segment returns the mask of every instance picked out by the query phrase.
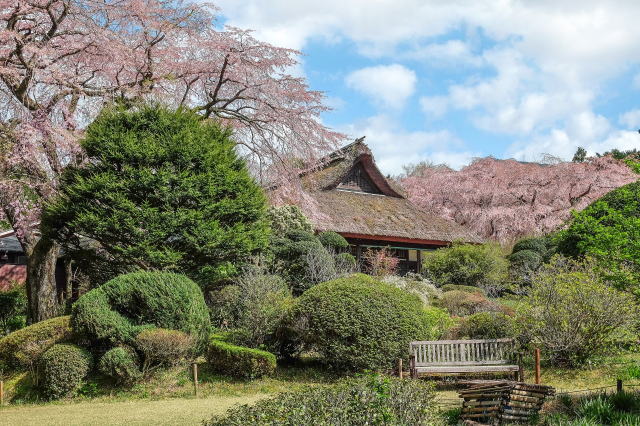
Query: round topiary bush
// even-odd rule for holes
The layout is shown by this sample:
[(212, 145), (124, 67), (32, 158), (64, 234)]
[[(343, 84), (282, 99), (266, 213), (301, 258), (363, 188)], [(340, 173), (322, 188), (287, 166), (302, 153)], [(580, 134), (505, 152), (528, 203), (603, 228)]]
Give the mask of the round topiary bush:
[(128, 347), (122, 346), (118, 346), (107, 351), (101, 358), (97, 367), (101, 373), (113, 379), (119, 384), (130, 384), (134, 383), (141, 378), (142, 374), (139, 367), (140, 365), (138, 357), (134, 350)]
[(523, 250), (512, 253), (509, 257), (511, 264), (511, 268), (519, 268), (522, 270), (531, 271), (535, 271), (543, 263), (543, 259), (542, 255), (538, 252), (532, 250), (526, 249), (528, 250)]
[(135, 337), (145, 328), (156, 327), (179, 330), (192, 336), (198, 349), (204, 349), (210, 330), (210, 322), (209, 313), (202, 292), (197, 284), (185, 276), (166, 272), (137, 272), (119, 276), (112, 280), (80, 297), (73, 307), (72, 314), (72, 323), (74, 330), (86, 337), (96, 344), (113, 346), (121, 344), (133, 345)]
[(333, 231), (326, 231), (319, 234), (318, 238), (321, 243), (325, 248), (333, 250), (337, 252), (346, 249), (349, 245), (345, 238), (339, 234)]
[(70, 325), (71, 316), (62, 316), (39, 322), (22, 329), (16, 331), (0, 339), (0, 361), (13, 369), (27, 369), (32, 367), (40, 355), (54, 344), (71, 340), (73, 336), (73, 331)]
[(512, 254), (520, 251), (529, 250), (536, 252), (541, 255), (545, 254), (547, 250), (547, 244), (545, 238), (527, 238), (519, 241), (515, 244), (512, 250)]
[(71, 344), (56, 344), (43, 353), (39, 360), (39, 386), (44, 395), (48, 399), (55, 399), (72, 396), (81, 385), (84, 379), (92, 367), (92, 356), (88, 351), (78, 346)]
[(307, 348), (318, 352), (326, 364), (337, 368), (352, 370), (375, 369), (385, 369), (391, 367), (398, 358), (406, 356), (409, 342), (413, 340), (423, 340), (429, 337), (432, 326), (430, 319), (424, 312), (422, 301), (417, 297), (367, 275), (357, 274), (351, 276), (321, 283), (306, 291), (298, 300), (292, 311), (292, 324), (298, 324), (293, 328)]

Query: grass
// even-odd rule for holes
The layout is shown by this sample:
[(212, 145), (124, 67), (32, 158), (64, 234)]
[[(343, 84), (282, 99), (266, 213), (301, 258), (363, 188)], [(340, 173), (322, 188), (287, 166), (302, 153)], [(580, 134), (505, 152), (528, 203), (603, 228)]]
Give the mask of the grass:
[(280, 392), (294, 390), (307, 386), (315, 386), (331, 383), (335, 377), (314, 367), (305, 365), (278, 369), (273, 377), (250, 381), (237, 380), (211, 372), (204, 364), (199, 366), (199, 397), (195, 399), (190, 369), (179, 367), (159, 372), (147, 380), (128, 389), (115, 388), (101, 378), (92, 379), (80, 390), (80, 394), (73, 398), (61, 401), (47, 402), (34, 389), (29, 374), (23, 373), (10, 377), (6, 382), (7, 397), (11, 405), (0, 408), (0, 425), (100, 425), (125, 424), (129, 425), (156, 424), (194, 425), (211, 416), (222, 413), (235, 404), (248, 404)]
[[(193, 384), (189, 370), (185, 368), (176, 368), (158, 373), (148, 380), (129, 389), (118, 389), (99, 379), (91, 380), (81, 391), (81, 395), (69, 400), (52, 402), (43, 401), (34, 391), (28, 375), (24, 373), (10, 378), (5, 382), (11, 406), (0, 408), (0, 425), (9, 424), (13, 425), (32, 424), (46, 425), (159, 424), (198, 424), (204, 419), (223, 412), (235, 404), (253, 403), (259, 399), (285, 391), (295, 390), (307, 386), (317, 386), (333, 382), (337, 378), (311, 365), (304, 365), (278, 369), (273, 377), (250, 381), (237, 380), (215, 374), (202, 365), (199, 369), (200, 386), (198, 399), (193, 396)], [(542, 368), (542, 383), (556, 387), (558, 392), (591, 389), (606, 386), (615, 387), (616, 378), (623, 378), (625, 386), (640, 385), (640, 353), (625, 353), (599, 360), (591, 365), (578, 369)], [(454, 388), (440, 385), (437, 397), (451, 409), (459, 400)], [(533, 370), (529, 364), (525, 370), (527, 382), (533, 382)]]
[(26, 425), (61, 425), (173, 425), (196, 425), (216, 414), (221, 414), (235, 404), (251, 404), (269, 394), (255, 394), (244, 396), (212, 396), (201, 398), (182, 398), (159, 400), (135, 400), (115, 402), (98, 402), (92, 401), (73, 403), (62, 403), (38, 405), (28, 405), (0, 408), (0, 425), (11, 425), (15, 426)]

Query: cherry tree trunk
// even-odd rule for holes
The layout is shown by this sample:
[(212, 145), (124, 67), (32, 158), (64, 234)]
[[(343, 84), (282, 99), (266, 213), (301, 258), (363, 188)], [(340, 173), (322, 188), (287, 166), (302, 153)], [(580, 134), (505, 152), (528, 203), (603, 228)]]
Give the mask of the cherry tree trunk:
[(28, 315), (29, 323), (34, 323), (57, 316), (59, 313), (59, 305), (57, 296), (56, 277), (56, 263), (60, 249), (59, 245), (52, 240), (47, 238), (40, 238), (36, 244), (28, 257), (27, 266), (27, 281)]

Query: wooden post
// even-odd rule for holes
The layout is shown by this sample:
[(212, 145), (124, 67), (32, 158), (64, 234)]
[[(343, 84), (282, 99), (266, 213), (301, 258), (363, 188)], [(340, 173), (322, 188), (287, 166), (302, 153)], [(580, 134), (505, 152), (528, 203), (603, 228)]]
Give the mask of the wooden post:
[(523, 355), (520, 351), (517, 356), (518, 360), (518, 368), (517, 377), (518, 375), (517, 381), (524, 382), (525, 382), (524, 372), (523, 359)]
[(535, 384), (539, 384), (541, 383), (540, 372), (540, 349), (536, 347), (535, 352)]
[(401, 357), (399, 360), (398, 358), (398, 376), (401, 380), (403, 377), (403, 361)]
[(3, 406), (4, 404), (4, 381), (2, 380), (0, 380), (0, 406)]
[(617, 379), (616, 386), (617, 393), (622, 393), (623, 391), (623, 381), (621, 379)]
[(198, 397), (198, 367), (196, 362), (195, 361), (192, 365), (193, 369), (193, 374), (194, 392), (195, 396)]

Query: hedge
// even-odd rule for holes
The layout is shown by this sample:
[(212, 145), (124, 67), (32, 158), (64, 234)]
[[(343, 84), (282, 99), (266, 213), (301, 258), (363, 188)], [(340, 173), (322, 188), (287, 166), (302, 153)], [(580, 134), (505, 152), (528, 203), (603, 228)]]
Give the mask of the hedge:
[(133, 344), (136, 336), (144, 329), (156, 327), (179, 330), (191, 335), (200, 349), (205, 347), (210, 327), (209, 313), (202, 292), (197, 284), (185, 276), (166, 272), (137, 272), (119, 276), (82, 296), (74, 305), (72, 311), (72, 322), (73, 328), (96, 344), (113, 346), (121, 344)]
[(207, 360), (212, 369), (216, 372), (234, 377), (253, 379), (272, 374), (275, 370), (276, 366), (276, 358), (274, 354), (266, 351), (238, 346), (228, 342), (231, 337), (227, 334), (215, 334), (210, 337), (209, 346), (207, 352)]
[(297, 392), (288, 392), (263, 400), (251, 405), (243, 405), (231, 409), (225, 414), (217, 416), (204, 422), (205, 426), (268, 425), (297, 425), (304, 426), (327, 425), (436, 425), (441, 424), (440, 411), (436, 405), (432, 384), (416, 380), (403, 380), (396, 378), (375, 375), (345, 379), (331, 386), (309, 387)]
[(99, 371), (106, 376), (111, 378), (119, 384), (131, 384), (139, 380), (142, 376), (140, 369), (140, 363), (137, 354), (130, 347), (118, 346), (107, 351), (101, 358), (98, 365)]
[(83, 380), (91, 369), (92, 365), (92, 358), (90, 353), (86, 350), (78, 346), (71, 344), (56, 344), (43, 353), (38, 362), (39, 366), (39, 386), (47, 399), (56, 399), (73, 395), (77, 389), (81, 386)]
[(427, 340), (432, 334), (434, 316), (424, 312), (422, 301), (418, 297), (364, 274), (355, 274), (348, 277), (341, 278), (316, 285), (301, 296), (292, 310), (291, 327), (296, 336), (308, 349), (317, 351), (326, 365), (339, 369), (354, 370), (370, 369), (374, 370), (391, 368), (398, 358), (406, 356), (409, 342), (413, 340)]
[(0, 339), (0, 361), (13, 369), (27, 369), (32, 367), (39, 356), (52, 346), (57, 343), (69, 341), (73, 338), (73, 331), (70, 325), (71, 316), (62, 316), (36, 323), (27, 327), (16, 331)]

